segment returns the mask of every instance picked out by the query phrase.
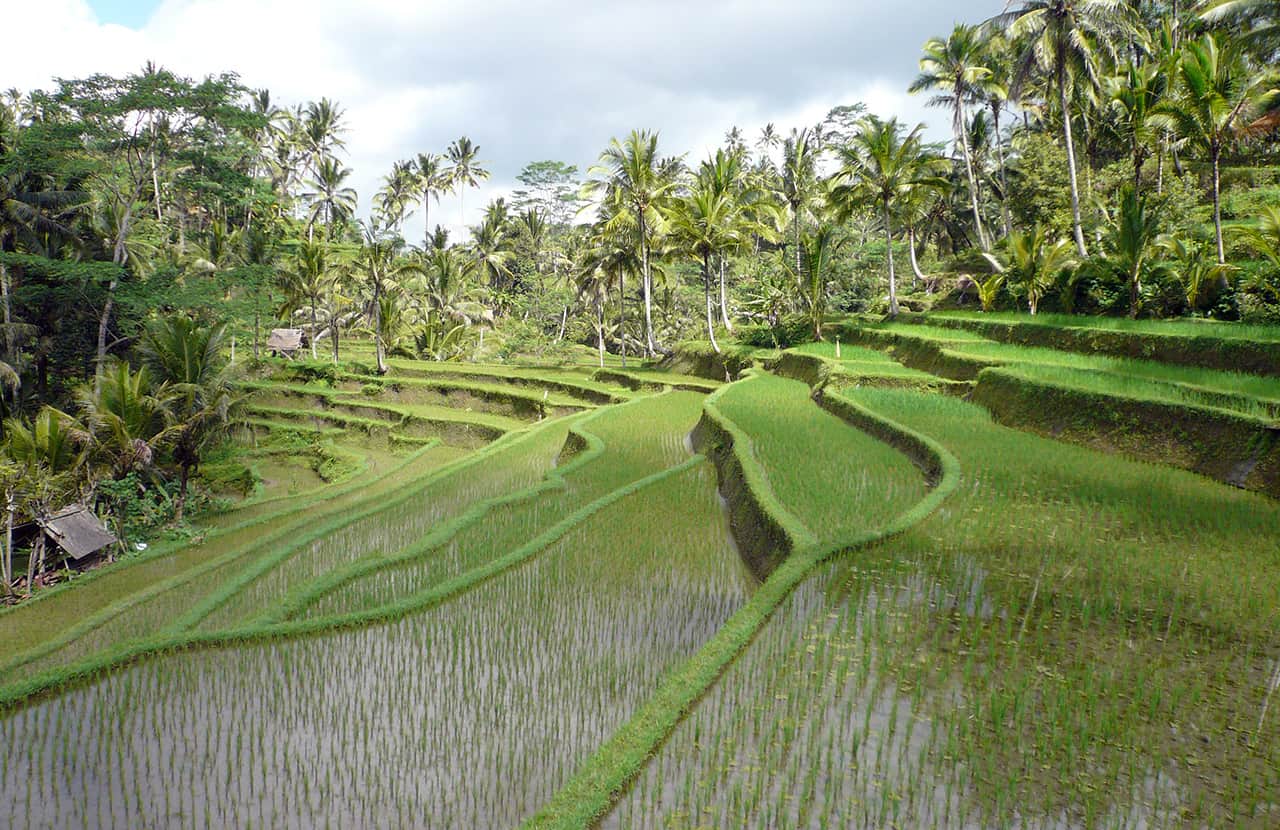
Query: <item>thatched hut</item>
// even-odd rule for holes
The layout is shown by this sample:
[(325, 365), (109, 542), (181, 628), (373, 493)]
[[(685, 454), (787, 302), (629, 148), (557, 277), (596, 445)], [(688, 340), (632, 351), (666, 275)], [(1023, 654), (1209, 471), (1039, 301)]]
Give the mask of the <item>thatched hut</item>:
[(275, 356), (293, 359), (296, 353), (304, 347), (305, 336), (303, 329), (294, 329), (281, 328), (272, 330), (267, 342), (267, 349)]

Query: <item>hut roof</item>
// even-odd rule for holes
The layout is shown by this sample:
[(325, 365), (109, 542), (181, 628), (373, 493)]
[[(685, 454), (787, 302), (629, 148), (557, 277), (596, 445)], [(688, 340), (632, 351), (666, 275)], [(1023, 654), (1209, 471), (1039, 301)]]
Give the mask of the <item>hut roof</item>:
[(77, 504), (72, 504), (45, 519), (39, 521), (47, 536), (74, 559), (78, 560), (97, 552), (107, 546), (116, 542), (116, 538), (88, 508)]
[(303, 343), (303, 331), (299, 329), (272, 329), (267, 344), (267, 348), (278, 351), (294, 351), (300, 349)]

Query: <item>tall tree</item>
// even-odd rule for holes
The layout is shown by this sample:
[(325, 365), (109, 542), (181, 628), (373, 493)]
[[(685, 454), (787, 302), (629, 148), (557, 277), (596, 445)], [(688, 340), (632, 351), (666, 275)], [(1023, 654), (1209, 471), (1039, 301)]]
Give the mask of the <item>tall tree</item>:
[(628, 216), (620, 216), (616, 211), (613, 220), (633, 222), (637, 230), (637, 242), (640, 250), (646, 345), (647, 355), (652, 356), (658, 352), (652, 320), (653, 273), (651, 257), (655, 233), (662, 221), (659, 209), (672, 194), (677, 185), (678, 161), (658, 157), (658, 134), (647, 130), (633, 130), (623, 142), (614, 138), (602, 153), (598, 162), (590, 171), (595, 178), (588, 182), (588, 191), (615, 198)]
[(325, 228), (325, 239), (333, 240), (333, 224), (347, 221), (353, 217), (357, 204), (357, 192), (346, 183), (352, 172), (335, 158), (327, 156), (320, 159), (315, 168), (315, 178), (308, 183), (311, 189), (302, 196), (310, 206), (307, 222), (309, 239), (313, 239), (313, 229), (317, 221), (322, 221)]
[(489, 179), (490, 172), (479, 164), (479, 146), (474, 144), (468, 137), (463, 136), (450, 144), (447, 150), (447, 156), (452, 166), (449, 172), (451, 186), (458, 189), (460, 200), (460, 224), (465, 224), (465, 189), (478, 186), (480, 182)]
[(290, 307), (294, 309), (309, 309), (310, 319), (309, 341), (312, 359), (317, 359), (317, 342), (320, 333), (318, 314), (321, 305), (330, 289), (334, 276), (329, 258), (327, 244), (305, 240), (299, 243), (293, 267), (283, 272), (285, 293)]
[(225, 437), (231, 423), (232, 410), (238, 402), (233, 393), (231, 367), (224, 352), (227, 337), (225, 324), (205, 325), (187, 317), (175, 315), (163, 318), (147, 327), (141, 343), (141, 353), (146, 364), (167, 389), (174, 424), (170, 429), (173, 458), (179, 468), (179, 491), (175, 503), (175, 522), (182, 522), (191, 472), (196, 471), (207, 450)]
[(1056, 95), (1066, 152), (1074, 237), (1078, 255), (1083, 258), (1087, 255), (1082, 219), (1075, 149), (1072, 131), (1072, 88), (1077, 82), (1097, 85), (1100, 58), (1116, 56), (1116, 38), (1130, 28), (1131, 8), (1125, 0), (1024, 0), (1019, 7), (993, 18), (993, 22), (1007, 26), (1012, 41), (1022, 44), (1013, 81), (1014, 94), (1031, 80), (1036, 72), (1044, 73), (1052, 93)]
[(797, 274), (801, 272), (801, 237), (803, 218), (819, 191), (819, 181), (817, 163), (820, 150), (808, 129), (795, 130), (782, 142), (783, 154), (781, 174), (781, 195), (791, 212), (793, 253)]
[(904, 134), (904, 127), (894, 118), (883, 120), (875, 116), (867, 116), (849, 144), (839, 150), (840, 167), (833, 176), (830, 198), (841, 218), (846, 218), (864, 204), (873, 205), (879, 214), (884, 228), (889, 289), (889, 314), (896, 317), (899, 310), (893, 257), (894, 211), (900, 199), (910, 201), (920, 188), (944, 188), (947, 184), (938, 175), (946, 163), (922, 141), (923, 124), (919, 124)]
[(930, 100), (932, 106), (943, 106), (951, 108), (955, 143), (961, 152), (968, 182), (976, 232), (982, 249), (989, 250), (990, 242), (983, 222), (977, 182), (966, 123), (968, 117), (966, 111), (968, 103), (979, 99), (982, 82), (991, 75), (991, 71), (984, 63), (984, 44), (979, 27), (958, 23), (947, 38), (932, 38), (924, 44), (924, 56), (920, 61), (920, 75), (908, 86), (911, 93), (928, 90), (941, 91)]
[(1256, 117), (1257, 113), (1280, 97), (1276, 69), (1253, 67), (1247, 61), (1239, 44), (1211, 33), (1185, 45), (1180, 68), (1181, 87), (1174, 99), (1158, 107), (1157, 121), (1170, 127), (1193, 148), (1199, 150), (1210, 164), (1215, 236), (1219, 264), (1226, 263), (1221, 211), (1221, 159), (1240, 131)]
[(421, 194), (421, 200), (423, 208), (424, 236), (424, 247), (430, 247), (431, 229), (429, 218), (430, 201), (434, 198), (439, 205), (440, 195), (449, 189), (449, 177), (441, 156), (433, 153), (418, 153), (414, 165), (417, 191)]

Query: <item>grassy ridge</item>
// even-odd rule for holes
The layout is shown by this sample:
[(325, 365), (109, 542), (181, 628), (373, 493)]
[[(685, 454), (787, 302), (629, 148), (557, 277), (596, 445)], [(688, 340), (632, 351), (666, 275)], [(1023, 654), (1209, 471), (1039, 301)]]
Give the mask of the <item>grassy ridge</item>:
[(1067, 369), (1061, 373), (991, 368), (980, 373), (973, 399), (986, 407), (1003, 423), (1101, 449), (1119, 450), (1131, 456), (1198, 472), (1220, 481), (1280, 497), (1280, 429), (1275, 422), (1219, 408), (1188, 403), (1171, 403), (1164, 398), (1141, 394), (1149, 390), (1142, 383), (1116, 388), (1108, 383), (1081, 377)]
[(655, 471), (679, 462), (687, 455), (680, 442), (700, 407), (700, 396), (678, 393), (644, 398), (597, 411), (573, 423), (560, 462), (537, 484), (502, 496), (473, 503), (464, 514), (451, 521), (434, 527), (427, 536), (394, 555), (364, 558), (333, 572), (289, 599), (278, 613), (282, 616), (322, 616), (375, 606), (493, 557), (517, 545), (582, 504)]
[[(22, 604), (0, 609), (0, 659), (5, 659), (3, 674), (34, 657), (43, 654), (94, 628), (131, 606), (140, 592), (185, 579), (190, 570), (222, 557), (222, 553), (279, 539), (330, 510), (349, 509), (360, 502), (384, 498), (384, 491), (409, 485), (417, 476), (433, 474), (429, 459), (436, 448), (427, 445), (373, 481), (353, 481), (283, 506), (269, 513), (258, 514), (211, 531), (200, 541), (176, 540), (155, 545), (145, 553), (84, 574), (73, 581), (44, 591)], [(288, 522), (264, 536), (264, 526), (280, 522)]]
[[(1154, 825), (1269, 826), (1267, 806), (1280, 786), (1280, 722), (1259, 720), (1270, 672), (1280, 659), (1273, 636), (1280, 623), (1280, 504), (1176, 470), (1135, 463), (999, 426), (979, 407), (954, 400), (888, 390), (859, 390), (855, 400), (939, 441), (960, 457), (966, 477), (949, 506), (883, 548), (884, 561), (916, 569), (945, 595), (967, 597), (968, 614), (942, 605), (910, 616), (895, 682), (958, 696), (930, 713), (931, 730), (962, 786), (986, 813), (982, 825), (1007, 825), (1014, 817), (1061, 816), (1081, 825), (1106, 824), (1116, 811), (1144, 805), (1156, 811), (1145, 819)], [(1153, 794), (1149, 782), (1154, 770), (1170, 780)]]
[(740, 475), (753, 484), (752, 493), (761, 511), (786, 533), (792, 549), (745, 606), (732, 616), (696, 655), (666, 677), (644, 706), (579, 769), (570, 782), (524, 826), (532, 828), (581, 828), (593, 825), (609, 808), (686, 713), (743, 650), (782, 601), (826, 558), (838, 551), (864, 546), (902, 532), (929, 515), (957, 486), (960, 468), (953, 456), (931, 439), (910, 431), (847, 400), (843, 405), (863, 419), (877, 423), (881, 430), (897, 432), (903, 440), (928, 451), (929, 460), (921, 464), (941, 471), (936, 488), (911, 508), (878, 530), (864, 530), (830, 541), (820, 542), (774, 497), (768, 475), (756, 457), (750, 437), (719, 411), (719, 398), (728, 386), (706, 403), (709, 429), (720, 430), (718, 441), (730, 445)]

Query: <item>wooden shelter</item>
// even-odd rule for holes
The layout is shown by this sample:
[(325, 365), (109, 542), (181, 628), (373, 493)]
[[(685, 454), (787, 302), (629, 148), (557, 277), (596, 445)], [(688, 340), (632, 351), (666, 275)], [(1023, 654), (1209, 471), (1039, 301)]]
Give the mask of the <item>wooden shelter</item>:
[(78, 564), (98, 554), (117, 541), (116, 537), (106, 528), (99, 518), (83, 505), (71, 504), (47, 517), (36, 520), (35, 524), (44, 536)]
[(290, 359), (304, 346), (304, 331), (300, 329), (279, 328), (271, 331), (267, 343), (267, 349), (275, 356), (280, 356)]

